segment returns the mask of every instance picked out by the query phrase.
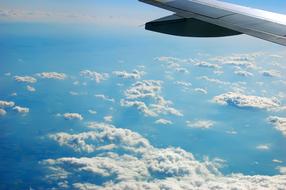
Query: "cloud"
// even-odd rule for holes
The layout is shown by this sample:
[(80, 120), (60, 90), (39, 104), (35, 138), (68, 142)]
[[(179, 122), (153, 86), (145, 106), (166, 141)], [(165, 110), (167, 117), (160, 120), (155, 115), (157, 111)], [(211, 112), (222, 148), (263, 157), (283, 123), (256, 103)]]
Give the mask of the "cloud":
[(85, 70), (84, 70), (80, 72), (80, 75), (86, 78), (88, 78), (92, 80), (95, 80), (97, 84), (98, 83), (99, 83), (103, 81), (108, 79), (109, 77), (110, 76), (106, 73), (99, 73), (95, 71)]
[(190, 82), (180, 81), (176, 81), (175, 84), (182, 87), (184, 91), (186, 91), (190, 89), (192, 85)]
[(215, 122), (208, 120), (200, 120), (196, 121), (188, 121), (186, 122), (188, 127), (195, 128), (208, 129), (213, 127), (215, 123)]
[(61, 80), (65, 80), (67, 77), (68, 76), (64, 73), (52, 72), (41, 72), (43, 73), (39, 73), (36, 75), (44, 79), (52, 79)]
[(147, 105), (144, 102), (140, 101), (130, 101), (122, 99), (120, 102), (120, 105), (124, 107), (135, 107), (140, 111), (146, 116), (148, 116), (155, 117), (159, 115), (153, 111), (154, 110), (149, 109)]
[(286, 167), (279, 166), (281, 167), (277, 167), (277, 168), (282, 175), (286, 175)]
[(124, 93), (126, 98), (121, 100), (121, 106), (128, 107), (137, 107), (137, 109), (144, 113), (145, 116), (149, 116), (156, 117), (160, 115), (161, 114), (165, 115), (169, 114), (177, 116), (183, 116), (183, 114), (175, 108), (171, 107), (172, 103), (171, 101), (165, 100), (160, 94), (162, 81), (150, 80), (142, 80), (144, 81), (139, 81), (135, 83), (128, 89)]
[(57, 142), (61, 146), (65, 146), (70, 148), (76, 152), (81, 152), (85, 153), (85, 157), (66, 157), (54, 159), (48, 159), (41, 162), (48, 169), (46, 178), (52, 183), (53, 187), (61, 189), (108, 189), (174, 189), (178, 190), (189, 189), (278, 189), (283, 189), (286, 185), (286, 175), (269, 176), (263, 175), (246, 175), (234, 173), (228, 175), (224, 175), (219, 171), (224, 161), (220, 159), (205, 159), (200, 161), (195, 158), (193, 154), (180, 148), (157, 148), (151, 145), (148, 140), (143, 137), (139, 134), (128, 129), (117, 128), (111, 125), (103, 123), (90, 123), (89, 127), (91, 131), (77, 134), (59, 133), (48, 136)]
[(172, 121), (164, 119), (159, 119), (155, 121), (155, 124), (167, 125), (171, 125), (174, 123)]
[(204, 94), (208, 94), (208, 91), (205, 89), (199, 88), (195, 88), (194, 91), (197, 92)]
[(268, 122), (272, 124), (275, 128), (275, 129), (279, 131), (286, 137), (286, 118), (280, 117), (272, 116), (267, 118)]
[(12, 107), (16, 104), (14, 102), (10, 101), (6, 101), (0, 100), (0, 107), (3, 107), (1, 108), (6, 107)]
[(190, 62), (196, 66), (205, 68), (220, 69), (221, 67), (217, 64), (215, 64), (203, 61), (194, 60), (190, 60)]
[(251, 77), (254, 75), (252, 73), (244, 70), (236, 70), (234, 73), (237, 75), (245, 77)]
[(93, 110), (89, 109), (91, 110), (88, 110), (89, 113), (93, 115), (97, 114), (97, 111)]
[(109, 123), (112, 122), (113, 117), (111, 116), (105, 116), (104, 119), (104, 121)]
[(29, 108), (17, 106), (16, 106), (12, 108), (14, 109), (13, 110), (19, 113), (20, 113), (24, 114), (29, 113)]
[(96, 94), (95, 97), (101, 99), (105, 101), (114, 102), (116, 101), (112, 98), (106, 96), (102, 94)]
[(62, 115), (64, 116), (63, 117), (68, 120), (83, 120), (83, 116), (81, 114), (77, 113), (66, 113)]
[(37, 79), (33, 77), (29, 76), (16, 76), (14, 77), (15, 81), (19, 82), (28, 83), (36, 83), (37, 81)]
[(280, 163), (279, 164), (284, 162), (282, 161), (277, 159), (273, 159), (272, 162), (276, 163)]
[(272, 99), (264, 97), (248, 95), (246, 95), (239, 93), (231, 92), (230, 92), (216, 96), (213, 98), (213, 102), (223, 105), (233, 105), (242, 108), (253, 108), (271, 110), (276, 110), (280, 108), (281, 106), (277, 99), (273, 98)]
[(145, 72), (143, 71), (134, 70), (130, 73), (129, 73), (126, 71), (114, 71), (113, 74), (118, 77), (120, 77), (126, 79), (140, 79), (143, 75), (144, 77)]
[(270, 146), (267, 144), (263, 144), (259, 145), (255, 148), (262, 151), (266, 151), (270, 149)]
[(250, 54), (239, 54), (228, 56), (214, 57), (209, 60), (214, 61), (224, 65), (238, 66), (242, 67), (251, 68), (256, 68), (256, 66), (255, 62), (256, 58), (259, 54), (260, 53), (254, 53)]
[(183, 67), (182, 66), (182, 65), (187, 64), (189, 64), (189, 60), (185, 59), (181, 59), (173, 57), (167, 57), (164, 56), (160, 57), (154, 59), (157, 61), (158, 61), (162, 62), (166, 64), (168, 69), (182, 73), (188, 74), (189, 73), (188, 69), (187, 69)]
[(280, 77), (281, 75), (282, 74), (278, 71), (274, 70), (263, 70), (265, 71), (261, 71), (261, 74), (266, 77)]
[(26, 89), (31, 92), (35, 92), (37, 90), (35, 88), (29, 85), (27, 85)]
[(207, 81), (208, 82), (209, 82), (221, 85), (227, 85), (231, 83), (223, 81), (222, 81), (218, 79), (212, 78), (207, 77), (209, 76), (200, 76), (202, 77), (198, 77), (198, 79)]
[(0, 116), (5, 116), (7, 113), (5, 110), (0, 108)]

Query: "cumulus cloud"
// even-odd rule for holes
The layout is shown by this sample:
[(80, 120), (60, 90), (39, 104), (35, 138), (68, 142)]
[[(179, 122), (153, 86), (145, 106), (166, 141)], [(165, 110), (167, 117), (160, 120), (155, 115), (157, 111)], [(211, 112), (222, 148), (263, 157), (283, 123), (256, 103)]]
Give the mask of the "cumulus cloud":
[(259, 54), (257, 53), (254, 53), (250, 54), (239, 54), (228, 56), (226, 56), (214, 57), (209, 60), (214, 61), (224, 65), (238, 66), (242, 67), (251, 68), (256, 68), (256, 66), (255, 62), (256, 58)]
[(206, 89), (200, 88), (195, 88), (194, 91), (197, 92), (204, 94), (208, 94), (208, 91)]
[[(148, 140), (137, 133), (127, 129), (117, 128), (111, 125), (102, 123), (90, 123), (89, 127), (91, 131), (77, 134), (59, 133), (50, 136), (50, 138), (56, 141), (62, 146), (66, 146), (77, 152), (85, 152), (87, 157), (66, 157), (54, 159), (48, 159), (41, 162), (48, 170), (46, 178), (51, 182), (54, 182), (54, 186), (63, 189), (123, 189), (174, 189), (178, 190), (189, 189), (283, 189), (286, 185), (286, 175), (281, 175), (271, 176), (257, 175), (249, 176), (251, 175), (236, 174), (224, 175), (220, 172), (220, 168), (223, 163), (222, 159), (216, 159), (212, 160), (206, 159), (199, 161), (191, 153), (179, 148), (157, 148), (151, 145)], [(98, 177), (101, 181), (97, 181)]]
[(35, 92), (37, 90), (35, 88), (29, 85), (27, 85), (26, 89), (31, 92)]
[(277, 159), (273, 159), (272, 162), (276, 163), (280, 163), (279, 164), (284, 162), (282, 161)]
[(215, 64), (203, 61), (191, 60), (189, 61), (196, 66), (206, 68), (218, 69), (221, 68), (218, 64)]
[(169, 120), (163, 119), (159, 119), (155, 121), (155, 124), (168, 125), (174, 124), (173, 123), (173, 122)]
[(227, 85), (231, 83), (223, 81), (222, 81), (218, 79), (212, 78), (207, 77), (209, 76), (202, 76), (197, 78), (200, 80), (205, 80), (205, 81), (221, 85)]
[(14, 77), (15, 81), (19, 82), (28, 83), (36, 83), (37, 81), (37, 79), (33, 77), (29, 76), (16, 76)]
[(215, 122), (210, 120), (199, 120), (197, 121), (186, 121), (188, 127), (194, 128), (207, 129), (212, 128), (214, 126)]
[(250, 77), (254, 75), (250, 72), (243, 70), (236, 70), (234, 73), (237, 75), (245, 77)]
[(240, 93), (230, 92), (216, 96), (213, 98), (213, 102), (223, 105), (232, 105), (243, 108), (252, 108), (263, 109), (272, 110), (279, 109), (281, 106), (280, 102), (277, 99), (273, 98), (260, 97), (260, 96), (245, 95)]
[(113, 118), (112, 116), (105, 116), (104, 119), (105, 122), (110, 122), (108, 123), (112, 122)]
[(256, 146), (256, 149), (263, 151), (266, 151), (270, 149), (270, 146), (267, 144), (263, 144)]
[(145, 72), (143, 71), (133, 70), (132, 72), (122, 71), (114, 71), (113, 74), (118, 77), (120, 77), (126, 79), (140, 79), (143, 75), (144, 77)]
[(189, 82), (181, 81), (176, 81), (175, 84), (182, 87), (184, 91), (185, 91), (189, 90), (192, 86), (193, 85)]
[(63, 117), (68, 120), (83, 120), (83, 116), (81, 114), (77, 113), (66, 113), (62, 115), (64, 116)]
[(16, 106), (12, 108), (14, 109), (13, 110), (19, 113), (20, 113), (24, 114), (29, 113), (29, 108), (17, 106)]
[(281, 166), (277, 168), (282, 175), (286, 175), (286, 167), (283, 167)]
[(65, 80), (67, 77), (68, 76), (64, 73), (52, 72), (41, 72), (43, 73), (39, 73), (36, 75), (44, 79), (52, 79), (61, 80)]
[(167, 57), (163, 56), (161, 57), (155, 58), (155, 60), (162, 62), (167, 65), (167, 67), (168, 69), (182, 73), (188, 74), (189, 72), (187, 68), (181, 66), (184, 64), (189, 64), (189, 60), (185, 59), (181, 59), (173, 57)]
[(114, 99), (102, 94), (96, 94), (95, 97), (101, 99), (105, 101), (114, 102), (116, 101)]
[(92, 80), (95, 80), (97, 84), (98, 83), (99, 83), (103, 81), (108, 79), (109, 77), (110, 76), (106, 73), (99, 73), (95, 71), (85, 70), (84, 70), (80, 72), (80, 75), (86, 78), (88, 78)]
[(7, 113), (5, 110), (0, 108), (0, 116), (5, 116)]
[(158, 117), (161, 114), (165, 115), (169, 114), (178, 116), (182, 116), (183, 114), (175, 108), (171, 107), (172, 103), (171, 101), (165, 100), (160, 94), (162, 81), (149, 80), (145, 80), (143, 81), (139, 81), (135, 83), (128, 89), (125, 92), (126, 99), (122, 99), (121, 102), (121, 106), (128, 107), (137, 107), (137, 109), (141, 111), (146, 116)]
[(268, 117), (267, 121), (268, 119), (268, 123), (269, 121), (275, 128), (275, 129), (279, 131), (286, 137), (286, 118), (274, 116), (270, 116), (272, 117)]
[(88, 110), (89, 113), (93, 115), (97, 114), (97, 111), (93, 110), (89, 109), (91, 110)]
[(6, 107), (12, 107), (16, 104), (14, 102), (10, 101), (6, 101), (0, 100), (0, 107), (3, 107), (1, 108)]

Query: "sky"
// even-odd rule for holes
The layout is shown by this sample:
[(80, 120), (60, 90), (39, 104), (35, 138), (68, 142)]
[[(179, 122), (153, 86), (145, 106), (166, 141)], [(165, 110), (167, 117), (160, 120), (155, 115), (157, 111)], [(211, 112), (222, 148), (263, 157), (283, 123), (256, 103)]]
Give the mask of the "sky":
[[(276, 44), (245, 35), (221, 38), (185, 38), (146, 31), (142, 26), (145, 22), (173, 13), (133, 0), (0, 0), (0, 183), (0, 189), (10, 190), (25, 189), (73, 189), (88, 190), (93, 189), (146, 189), (219, 189), (243, 188), (248, 189), (279, 188), (283, 190), (286, 186), (286, 117), (286, 86), (285, 47)], [(226, 0), (232, 3), (285, 13), (286, 1), (282, 0), (263, 1), (259, 0)]]
[[(106, 1), (96, 0), (63, 0), (59, 1), (55, 0), (32, 0), (26, 1), (16, 0), (10, 1), (4, 0), (0, 0), (1, 7), (0, 10), (0, 20), (5, 21), (53, 22), (62, 22), (64, 23), (69, 22), (88, 23), (110, 25), (114, 25), (114, 24), (131, 26), (144, 24), (147, 21), (170, 14), (170, 13), (161, 9), (144, 4), (135, 0), (110, 0)], [(229, 2), (261, 9), (282, 13), (286, 13), (285, 6), (286, 8), (286, 2), (282, 0), (263, 1), (257, 0), (228, 0), (225, 2)]]

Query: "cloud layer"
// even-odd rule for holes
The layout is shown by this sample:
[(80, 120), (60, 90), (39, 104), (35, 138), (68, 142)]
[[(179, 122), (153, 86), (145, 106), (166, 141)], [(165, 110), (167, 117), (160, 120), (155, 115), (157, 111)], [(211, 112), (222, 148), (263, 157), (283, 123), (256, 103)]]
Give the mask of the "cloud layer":
[[(102, 123), (90, 123), (89, 127), (92, 131), (72, 135), (67, 133), (61, 133), (50, 135), (50, 138), (56, 141), (62, 146), (67, 146), (77, 152), (84, 152), (94, 156), (76, 158), (74, 157), (69, 157), (54, 159), (49, 159), (42, 162), (50, 171), (46, 178), (62, 189), (76, 188), (85, 190), (90, 189), (185, 189), (268, 189), (283, 189), (286, 185), (286, 175), (266, 176), (260, 175), (248, 176), (241, 174), (224, 175), (219, 171), (223, 161), (219, 159), (199, 161), (190, 153), (178, 148), (157, 148), (151, 145), (145, 138), (138, 134), (127, 129), (115, 128), (114, 126)], [(94, 179), (101, 179), (99, 181)]]
[(223, 105), (232, 105), (243, 108), (254, 108), (261, 109), (272, 110), (279, 109), (281, 106), (280, 102), (276, 99), (272, 99), (264, 97), (248, 95), (246, 95), (239, 93), (231, 92), (230, 92), (216, 96), (213, 98), (213, 102)]

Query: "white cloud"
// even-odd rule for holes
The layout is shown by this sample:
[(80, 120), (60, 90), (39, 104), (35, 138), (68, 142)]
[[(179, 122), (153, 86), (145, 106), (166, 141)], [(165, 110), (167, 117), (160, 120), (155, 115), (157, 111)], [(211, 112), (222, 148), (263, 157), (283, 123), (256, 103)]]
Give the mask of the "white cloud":
[(113, 118), (112, 116), (105, 116), (104, 119), (104, 121), (109, 123), (112, 122)]
[(10, 101), (6, 101), (0, 100), (0, 107), (12, 107), (16, 104), (14, 102)]
[(231, 92), (230, 92), (216, 96), (213, 98), (213, 102), (223, 105), (233, 105), (238, 107), (247, 108), (247, 107), (252, 108), (263, 109), (272, 110), (279, 109), (281, 106), (277, 99), (273, 98), (272, 99), (264, 97), (248, 95), (246, 95), (239, 93)]
[(282, 163), (284, 162), (282, 161), (277, 159), (273, 159), (272, 162), (281, 164)]
[(217, 64), (215, 64), (203, 61), (191, 60), (189, 61), (196, 66), (201, 67), (208, 68), (217, 69), (222, 68)]
[[(183, 150), (179, 148), (157, 148), (151, 145), (145, 138), (138, 134), (127, 129), (116, 128), (110, 125), (102, 123), (91, 123), (89, 127), (91, 131), (72, 135), (67, 133), (59, 133), (49, 136), (63, 146), (67, 146), (77, 152), (85, 152), (85, 156), (90, 155), (90, 157), (70, 157), (46, 160), (41, 163), (49, 169), (49, 174), (46, 176), (49, 181), (53, 182), (55, 188), (60, 185), (66, 186), (62, 189), (110, 189), (153, 189), (157, 190), (162, 189), (174, 189), (178, 190), (193, 189), (220, 189), (224, 190), (231, 189), (283, 189), (286, 185), (286, 175), (269, 176), (263, 175), (247, 175), (232, 173), (234, 174), (224, 175), (219, 171), (221, 166), (224, 162), (220, 159), (211, 160), (207, 159), (200, 161), (195, 158), (192, 153)], [(93, 183), (93, 179), (97, 179), (100, 177), (102, 183)], [(82, 178), (83, 175), (88, 177)]]
[(110, 76), (106, 73), (99, 73), (95, 71), (85, 70), (84, 70), (80, 72), (80, 75), (86, 78), (88, 78), (92, 80), (95, 80), (97, 84), (98, 83), (99, 83), (103, 81), (108, 79), (109, 77)]
[(96, 94), (95, 97), (103, 100), (111, 102), (115, 102), (116, 101), (112, 98), (106, 96), (102, 94)]
[(65, 80), (67, 77), (68, 76), (64, 73), (52, 72), (41, 72), (43, 73), (39, 73), (36, 75), (44, 79), (52, 79), (61, 80)]
[(221, 85), (227, 85), (231, 83), (223, 81), (222, 81), (218, 79), (212, 78), (207, 77), (209, 76), (202, 76), (197, 78), (200, 80), (205, 80), (205, 81)]
[(7, 113), (5, 110), (0, 108), (0, 116), (5, 116)]
[(167, 125), (171, 125), (174, 123), (172, 121), (164, 119), (159, 119), (155, 121), (155, 124)]
[(282, 175), (286, 175), (286, 167), (279, 166), (281, 167), (277, 167), (277, 168)]
[(37, 90), (35, 88), (29, 85), (27, 85), (26, 89), (31, 92), (35, 92)]
[(245, 77), (251, 77), (254, 75), (252, 73), (244, 70), (236, 70), (234, 73), (237, 75)]
[(208, 91), (205, 89), (199, 88), (195, 88), (194, 91), (197, 92), (204, 94), (208, 94)]
[(166, 64), (168, 69), (182, 73), (188, 74), (189, 73), (188, 69), (185, 68), (180, 65), (187, 64), (189, 64), (189, 60), (185, 59), (181, 59), (173, 57), (167, 57), (163, 56), (161, 57), (155, 58), (155, 60), (162, 62)]
[(176, 81), (175, 84), (182, 87), (184, 91), (186, 91), (190, 89), (192, 85), (190, 82), (180, 81)]
[(161, 114), (165, 115), (169, 114), (178, 116), (182, 116), (183, 114), (175, 108), (171, 107), (172, 103), (171, 101), (165, 100), (160, 94), (162, 81), (148, 80), (144, 80), (135, 83), (128, 89), (125, 92), (126, 99), (122, 99), (121, 102), (121, 106), (128, 107), (137, 107), (137, 109), (144, 113), (145, 116), (149, 116), (156, 117), (160, 115)]
[(187, 126), (192, 128), (196, 128), (207, 129), (212, 128), (214, 126), (215, 122), (210, 120), (199, 120), (195, 121), (186, 121)]
[(261, 72), (262, 75), (266, 77), (280, 77), (281, 75), (282, 74), (278, 71), (274, 70), (265, 70)]
[(262, 151), (266, 151), (270, 149), (270, 146), (267, 144), (263, 144), (259, 145), (255, 148)]
[(281, 117), (271, 116), (272, 117), (268, 117), (267, 121), (268, 119), (268, 123), (269, 121), (273, 126), (274, 124), (275, 129), (277, 129), (279, 131), (286, 137), (286, 118)]
[(113, 74), (118, 77), (120, 77), (126, 79), (140, 79), (143, 75), (144, 77), (145, 72), (143, 71), (133, 70), (133, 71), (129, 73), (130, 72), (124, 71), (114, 71)]
[(93, 110), (89, 109), (91, 110), (88, 110), (89, 113), (93, 115), (97, 114), (97, 111)]
[(77, 92), (71, 91), (68, 93), (72, 96), (78, 96), (80, 94)]
[(15, 81), (19, 82), (28, 83), (36, 83), (37, 81), (37, 79), (33, 77), (29, 76), (16, 76), (14, 77)]
[(24, 114), (29, 113), (29, 108), (17, 106), (15, 106), (14, 108), (13, 106), (13, 110), (17, 111), (16, 112)]
[(230, 56), (218, 57), (214, 57), (209, 60), (214, 61), (224, 65), (228, 65), (244, 67), (249, 68), (256, 68), (255, 60), (256, 58), (259, 54), (258, 53), (255, 53), (251, 54), (238, 54)]
[(123, 98), (120, 102), (120, 105), (124, 107), (135, 107), (140, 111), (146, 116), (148, 116), (155, 117), (159, 115), (153, 111), (154, 110), (149, 109), (147, 105), (144, 102), (140, 101), (133, 101), (123, 100)]
[(83, 116), (81, 114), (77, 113), (66, 113), (62, 115), (64, 116), (63, 117), (68, 120), (72, 120), (76, 119), (79, 120), (83, 120)]

